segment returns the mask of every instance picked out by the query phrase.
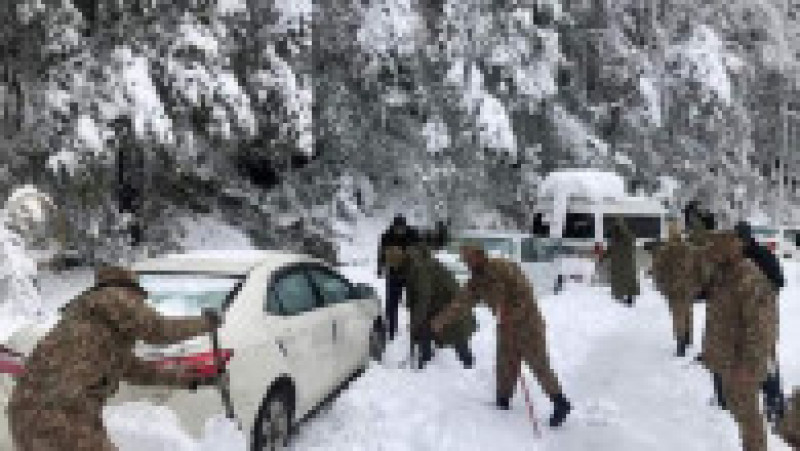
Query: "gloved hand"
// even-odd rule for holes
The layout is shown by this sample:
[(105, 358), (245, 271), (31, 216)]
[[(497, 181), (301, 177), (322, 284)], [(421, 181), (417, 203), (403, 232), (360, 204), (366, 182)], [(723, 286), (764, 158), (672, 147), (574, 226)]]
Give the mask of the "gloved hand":
[(210, 308), (204, 308), (202, 311), (202, 316), (206, 319), (209, 324), (209, 328), (213, 330), (218, 328), (221, 324), (222, 320), (220, 313), (214, 309)]

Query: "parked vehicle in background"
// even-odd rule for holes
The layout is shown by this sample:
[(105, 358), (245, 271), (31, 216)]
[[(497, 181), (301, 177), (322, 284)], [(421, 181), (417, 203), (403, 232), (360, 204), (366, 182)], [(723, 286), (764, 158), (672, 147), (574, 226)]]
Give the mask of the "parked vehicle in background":
[[(371, 358), (379, 360), (383, 349), (381, 303), (371, 286), (353, 284), (326, 263), (304, 255), (273, 251), (233, 251), (210, 253), (189, 253), (149, 259), (134, 265), (141, 285), (149, 293), (147, 302), (162, 314), (168, 316), (197, 316), (206, 307), (221, 312), (223, 322), (218, 332), (220, 350), (213, 353), (210, 337), (201, 336), (170, 346), (155, 346), (137, 342), (134, 353), (160, 367), (184, 368), (195, 374), (214, 374), (217, 358), (225, 362), (226, 378), (236, 420), (245, 432), (252, 450), (277, 449), (286, 444), (291, 428), (353, 376), (366, 368)], [(195, 390), (165, 387), (145, 387), (123, 384), (111, 404), (132, 401), (147, 401), (172, 408), (186, 430), (197, 437), (210, 416), (225, 412), (217, 386), (200, 387)]]
[(486, 251), (488, 255), (505, 258), (518, 263), (534, 287), (538, 295), (549, 294), (553, 292), (557, 272), (555, 268), (556, 243), (552, 240), (535, 238), (531, 235), (517, 232), (487, 231), (472, 230), (459, 232), (450, 238), (445, 249), (437, 253), (436, 257), (449, 269), (453, 272), (460, 283), (464, 283), (469, 277), (468, 269), (460, 259), (459, 250), (462, 245), (471, 245), (480, 247)]
[(780, 228), (778, 246), (779, 256), (788, 259), (800, 259), (800, 225), (793, 225), (791, 226), (785, 226)]
[(753, 236), (757, 242), (763, 245), (772, 252), (774, 253), (778, 251), (778, 244), (782, 237), (779, 228), (765, 225), (752, 224), (751, 227)]

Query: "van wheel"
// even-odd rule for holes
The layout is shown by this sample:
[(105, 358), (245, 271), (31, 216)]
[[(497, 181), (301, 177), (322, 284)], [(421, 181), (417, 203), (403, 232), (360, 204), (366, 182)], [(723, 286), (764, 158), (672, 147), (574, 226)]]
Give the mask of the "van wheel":
[(369, 354), (371, 359), (377, 362), (381, 362), (386, 346), (386, 342), (385, 333), (382, 326), (377, 323), (372, 329), (369, 336)]
[(285, 391), (279, 390), (269, 394), (265, 402), (262, 406), (256, 419), (254, 427), (254, 438), (252, 451), (273, 451), (287, 449), (291, 431), (291, 419), (292, 415), (291, 404)]

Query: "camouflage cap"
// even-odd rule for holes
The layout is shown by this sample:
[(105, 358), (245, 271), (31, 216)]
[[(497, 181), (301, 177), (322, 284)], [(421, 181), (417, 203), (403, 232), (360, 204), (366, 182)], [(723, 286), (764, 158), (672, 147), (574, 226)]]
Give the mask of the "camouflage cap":
[(104, 286), (130, 286), (139, 287), (137, 275), (132, 271), (123, 267), (113, 266), (105, 266), (98, 268), (96, 274), (96, 284)]

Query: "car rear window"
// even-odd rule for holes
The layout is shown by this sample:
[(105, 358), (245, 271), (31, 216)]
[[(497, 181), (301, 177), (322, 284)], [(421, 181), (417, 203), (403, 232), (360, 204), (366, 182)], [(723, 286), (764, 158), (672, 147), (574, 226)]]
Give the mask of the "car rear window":
[(244, 280), (245, 276), (236, 276), (188, 273), (158, 274), (140, 273), (139, 278), (139, 283), (148, 293), (147, 302), (161, 314), (167, 316), (199, 316), (204, 308), (210, 308), (221, 311), (225, 309), (227, 302)]

